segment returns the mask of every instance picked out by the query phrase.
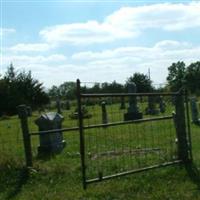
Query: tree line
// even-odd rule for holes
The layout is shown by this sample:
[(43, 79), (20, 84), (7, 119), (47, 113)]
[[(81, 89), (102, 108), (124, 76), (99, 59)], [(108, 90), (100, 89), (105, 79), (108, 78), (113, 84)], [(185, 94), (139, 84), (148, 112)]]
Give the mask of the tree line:
[[(62, 99), (66, 99), (73, 100), (76, 98), (76, 82), (65, 82), (58, 86), (52, 86), (49, 90), (45, 91), (43, 84), (36, 79), (32, 77), (31, 71), (26, 72), (24, 71), (16, 71), (12, 64), (8, 67), (4, 76), (0, 78), (0, 115), (5, 114), (9, 114), (9, 115), (18, 113), (16, 107), (20, 104), (25, 104), (30, 105), (33, 109), (37, 109), (37, 108), (49, 103), (51, 100), (55, 100), (58, 96)], [(82, 92), (87, 93), (116, 93), (127, 92), (127, 82), (134, 82), (137, 86), (137, 92), (141, 93), (142, 92), (167, 91), (177, 91), (183, 87), (187, 88), (191, 94), (195, 94), (200, 95), (200, 61), (194, 62), (187, 66), (184, 62), (180, 61), (179, 62), (173, 63), (168, 68), (167, 84), (158, 88), (154, 86), (152, 82), (147, 75), (138, 72), (127, 78), (125, 84), (117, 83), (115, 80), (111, 83), (103, 82), (105, 83), (94, 83), (92, 87), (86, 86), (81, 87)]]

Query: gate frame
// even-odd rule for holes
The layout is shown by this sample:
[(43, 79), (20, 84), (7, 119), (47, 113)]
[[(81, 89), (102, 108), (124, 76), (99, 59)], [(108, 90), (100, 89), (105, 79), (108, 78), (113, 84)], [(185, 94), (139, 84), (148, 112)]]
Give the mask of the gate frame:
[[(153, 93), (122, 93), (86, 94), (81, 93), (81, 83), (79, 79), (77, 79), (77, 92), (78, 114), (79, 125), (80, 143), (81, 166), (83, 187), (85, 190), (88, 184), (117, 177), (135, 173), (162, 167), (181, 163), (186, 164), (192, 162), (192, 151), (191, 144), (190, 125), (189, 112), (188, 97), (187, 90), (181, 89), (177, 92)], [(134, 170), (125, 171), (120, 173), (115, 174), (106, 176), (102, 176), (102, 174), (97, 178), (87, 180), (86, 175), (85, 152), (85, 144), (84, 129), (101, 127), (116, 126), (121, 124), (125, 124), (137, 122), (142, 122), (155, 120), (170, 119), (174, 119), (178, 142), (178, 159), (174, 161), (164, 163), (150, 166)], [(103, 124), (84, 126), (83, 123), (82, 102), (82, 98), (91, 97), (91, 98), (100, 97), (119, 97), (142, 96), (160, 96), (158, 95), (165, 96), (176, 96), (175, 105), (175, 114), (170, 117), (169, 116), (146, 119), (132, 120), (124, 122), (118, 122)], [(186, 108), (184, 107), (186, 103)], [(187, 125), (186, 123), (187, 120)]]

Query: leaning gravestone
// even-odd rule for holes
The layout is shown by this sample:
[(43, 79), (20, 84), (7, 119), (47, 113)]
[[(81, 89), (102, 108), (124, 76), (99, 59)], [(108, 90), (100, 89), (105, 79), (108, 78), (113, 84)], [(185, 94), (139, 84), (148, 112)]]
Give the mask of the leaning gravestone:
[(59, 96), (57, 96), (56, 103), (57, 113), (61, 114), (61, 104)]
[(199, 112), (198, 111), (197, 102), (195, 97), (193, 97), (190, 99), (190, 103), (192, 115), (192, 122), (195, 124), (200, 125)]
[(126, 108), (125, 105), (125, 100), (123, 96), (122, 95), (121, 100), (120, 109), (125, 109)]
[[(135, 96), (130, 96), (129, 99), (129, 103), (128, 112), (124, 114), (124, 119), (125, 121), (138, 119), (142, 119), (143, 115), (142, 114), (139, 110), (138, 106), (137, 105), (137, 97)], [(135, 83), (131, 82), (129, 83), (128, 84), (128, 93), (135, 93), (137, 92), (136, 85)]]
[[(38, 155), (48, 154), (53, 153), (57, 153), (59, 152), (65, 147), (66, 143), (63, 139), (63, 136), (61, 131), (57, 131), (56, 133), (40, 133), (39, 138), (40, 142), (40, 146), (38, 148)], [(35, 124), (38, 126), (39, 130), (40, 131), (44, 131), (57, 129), (61, 129), (62, 127), (62, 121), (64, 120), (63, 116), (59, 114), (54, 112), (52, 112), (41, 115), (39, 118), (35, 120)]]
[(108, 123), (107, 111), (106, 108), (106, 103), (104, 100), (101, 104), (102, 110), (102, 123), (104, 124)]
[(148, 106), (145, 110), (145, 113), (148, 115), (155, 115), (159, 113), (159, 111), (160, 110), (156, 109), (156, 106), (155, 97), (151, 96), (148, 96)]

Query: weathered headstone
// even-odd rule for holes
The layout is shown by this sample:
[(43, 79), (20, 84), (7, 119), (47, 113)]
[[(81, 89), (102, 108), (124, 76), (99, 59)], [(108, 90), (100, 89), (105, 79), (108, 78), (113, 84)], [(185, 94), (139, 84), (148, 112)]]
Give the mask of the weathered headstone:
[(195, 124), (200, 125), (199, 112), (198, 113), (197, 101), (195, 97), (193, 97), (190, 99), (190, 103), (192, 115), (192, 122)]
[(104, 124), (108, 123), (107, 111), (106, 108), (106, 103), (104, 100), (101, 104), (102, 110), (102, 123)]
[[(142, 114), (139, 110), (139, 109), (137, 105), (137, 97), (135, 96), (130, 96), (129, 99), (129, 103), (128, 112), (124, 114), (124, 119), (125, 121), (138, 119), (142, 119), (143, 115)], [(132, 82), (131, 82), (129, 83), (128, 84), (128, 93), (136, 93), (137, 91), (136, 84)]]
[(32, 110), (30, 106), (27, 106), (27, 114), (29, 117), (32, 116)]
[(120, 109), (125, 109), (126, 108), (125, 105), (125, 100), (123, 96), (122, 95), (121, 100)]
[[(40, 146), (38, 148), (38, 155), (45, 154), (53, 153), (57, 153), (61, 151), (65, 146), (66, 142), (63, 140), (63, 136), (61, 131), (57, 131), (56, 133), (40, 133), (39, 138), (40, 142)], [(42, 115), (37, 119), (36, 118), (35, 123), (38, 127), (40, 132), (41, 131), (44, 131), (57, 129), (61, 129), (62, 127), (62, 121), (64, 120), (63, 116), (59, 114), (54, 112), (50, 112)]]
[(161, 98), (160, 96), (159, 101), (159, 108), (161, 113), (165, 113), (166, 109), (166, 104), (162, 96)]
[(70, 104), (69, 100), (67, 100), (65, 106), (66, 110), (70, 110)]
[[(82, 117), (84, 118), (88, 118), (88, 119), (92, 117), (92, 114), (90, 114), (87, 108), (85, 107), (87, 106), (82, 106), (81, 110), (82, 108)], [(70, 119), (78, 119), (79, 114), (78, 113), (78, 108), (75, 108), (75, 111), (73, 112), (69, 115)]]
[(155, 97), (153, 96), (148, 96), (148, 107), (145, 109), (145, 113), (149, 115), (155, 115), (159, 113), (159, 111), (156, 107)]
[(112, 102), (112, 98), (108, 97), (106, 101), (107, 106), (108, 105), (112, 105), (113, 101)]
[(57, 113), (61, 114), (62, 113), (61, 110), (61, 104), (59, 96), (57, 96), (56, 101), (56, 103)]

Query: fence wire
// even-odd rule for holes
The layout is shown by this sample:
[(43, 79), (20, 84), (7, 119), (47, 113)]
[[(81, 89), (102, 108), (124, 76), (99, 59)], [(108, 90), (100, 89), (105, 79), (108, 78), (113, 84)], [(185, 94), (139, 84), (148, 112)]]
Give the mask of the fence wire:
[[(82, 102), (82, 112), (84, 136), (84, 146), (85, 164), (86, 182), (98, 181), (105, 177), (113, 176), (125, 172), (127, 172), (165, 163), (174, 162), (178, 160), (177, 147), (177, 139), (174, 121), (172, 114), (175, 110), (175, 96), (171, 95), (166, 96), (156, 95), (151, 96), (145, 95), (136, 97), (137, 105), (137, 112), (141, 113), (143, 119), (132, 119), (136, 122), (126, 123), (125, 114), (131, 111), (130, 98), (129, 96), (117, 97), (113, 95), (97, 97), (83, 94), (81, 98)], [(93, 128), (87, 128), (91, 126), (92, 124)]]

